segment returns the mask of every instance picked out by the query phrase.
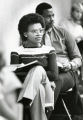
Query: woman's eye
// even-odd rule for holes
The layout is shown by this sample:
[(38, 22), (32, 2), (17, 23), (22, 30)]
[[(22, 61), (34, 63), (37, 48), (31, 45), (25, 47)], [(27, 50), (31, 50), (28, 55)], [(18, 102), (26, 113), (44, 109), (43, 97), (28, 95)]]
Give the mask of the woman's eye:
[(36, 33), (38, 31), (34, 30), (33, 29), (32, 33)]
[(43, 32), (43, 30), (40, 30), (40, 32)]
[(42, 33), (44, 32), (44, 29), (40, 29), (36, 30), (29, 31), (32, 33), (39, 33), (37, 32)]

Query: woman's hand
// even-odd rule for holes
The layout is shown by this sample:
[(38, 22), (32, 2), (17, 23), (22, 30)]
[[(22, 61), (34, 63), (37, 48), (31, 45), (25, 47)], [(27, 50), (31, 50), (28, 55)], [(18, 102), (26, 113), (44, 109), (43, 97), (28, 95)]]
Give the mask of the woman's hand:
[(54, 91), (56, 87), (56, 86), (54, 82), (55, 81), (51, 82), (50, 81), (51, 87)]

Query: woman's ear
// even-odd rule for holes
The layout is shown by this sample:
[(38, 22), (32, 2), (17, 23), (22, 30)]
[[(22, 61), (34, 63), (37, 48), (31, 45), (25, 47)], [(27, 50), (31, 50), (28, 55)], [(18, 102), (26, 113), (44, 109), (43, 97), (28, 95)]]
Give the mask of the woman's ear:
[(27, 32), (26, 33), (25, 31), (24, 36), (27, 37)]

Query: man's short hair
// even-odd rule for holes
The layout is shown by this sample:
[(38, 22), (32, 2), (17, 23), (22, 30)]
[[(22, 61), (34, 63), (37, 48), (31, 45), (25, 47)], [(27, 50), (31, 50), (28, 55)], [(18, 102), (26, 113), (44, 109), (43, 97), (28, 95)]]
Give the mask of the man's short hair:
[(53, 8), (52, 7), (50, 4), (43, 2), (44, 3), (40, 3), (36, 8), (36, 13), (40, 14), (41, 15), (42, 15), (44, 10), (49, 9)]
[(43, 17), (41, 15), (33, 13), (25, 15), (19, 20), (18, 26), (18, 30), (20, 35), (22, 39), (23, 42), (24, 40), (25, 42), (26, 38), (24, 35), (25, 32), (27, 32), (29, 25), (36, 24), (36, 23), (40, 23), (43, 28), (45, 27), (45, 23)]

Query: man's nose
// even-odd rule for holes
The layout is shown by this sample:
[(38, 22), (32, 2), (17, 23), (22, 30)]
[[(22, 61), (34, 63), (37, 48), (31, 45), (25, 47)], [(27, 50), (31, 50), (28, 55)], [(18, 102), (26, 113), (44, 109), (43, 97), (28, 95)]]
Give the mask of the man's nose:
[(50, 18), (51, 22), (53, 22), (54, 21), (54, 17), (52, 15)]

